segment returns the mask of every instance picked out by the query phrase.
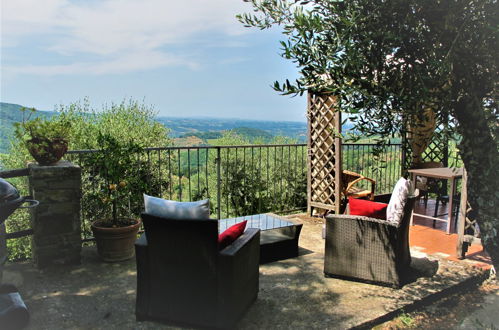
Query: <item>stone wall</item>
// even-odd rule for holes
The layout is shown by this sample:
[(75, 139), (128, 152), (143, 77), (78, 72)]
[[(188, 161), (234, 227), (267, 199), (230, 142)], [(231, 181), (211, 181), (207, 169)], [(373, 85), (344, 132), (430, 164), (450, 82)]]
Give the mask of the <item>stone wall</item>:
[(79, 264), (81, 260), (81, 228), (80, 211), (81, 189), (81, 168), (67, 161), (61, 161), (51, 166), (41, 166), (37, 164), (30, 164), (29, 186), (32, 197), (40, 202), (38, 206), (32, 209), (31, 224), (33, 230), (32, 245), (33, 261), (38, 268), (63, 264)]

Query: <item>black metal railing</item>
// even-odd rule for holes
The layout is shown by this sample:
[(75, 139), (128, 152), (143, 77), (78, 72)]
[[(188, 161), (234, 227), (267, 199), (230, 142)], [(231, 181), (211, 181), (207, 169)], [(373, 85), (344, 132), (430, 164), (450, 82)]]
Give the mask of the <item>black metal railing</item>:
[[(380, 194), (391, 193), (393, 187), (401, 175), (402, 163), (402, 157), (401, 144), (391, 144), (387, 145), (382, 149), (378, 149), (375, 144), (346, 144), (342, 144), (343, 169), (359, 173), (365, 176), (376, 180), (376, 194)], [(365, 189), (369, 189), (370, 182), (362, 181), (358, 183), (364, 186)]]
[[(258, 202), (255, 207), (255, 212), (269, 211), (267, 205), (269, 200), (278, 201), (288, 189), (296, 191), (296, 182), (301, 181), (304, 194), (306, 190), (306, 144), (297, 144), (293, 145), (263, 145), (176, 147), (148, 148), (141, 155), (137, 155), (137, 164), (146, 168), (147, 178), (151, 183), (143, 192), (161, 196), (165, 198), (181, 201), (190, 201), (209, 197), (213, 206), (213, 214), (219, 217), (233, 216), (250, 207), (242, 204), (249, 202), (248, 196), (256, 197)], [(89, 171), (85, 166), (85, 156), (99, 151), (95, 150), (77, 150), (68, 152), (68, 159), (81, 166), (84, 173)], [(302, 204), (290, 205), (294, 208), (303, 208), (306, 201), (303, 196)], [(281, 203), (279, 210), (284, 211), (283, 206), (290, 203)]]
[[(267, 212), (284, 213), (306, 209), (307, 163), (307, 144), (284, 144), (282, 145), (255, 145), (146, 148), (143, 153), (136, 155), (136, 163), (131, 165), (139, 169), (136, 175), (144, 177), (144, 184), (132, 194), (128, 203), (131, 213), (137, 215), (142, 207), (142, 193), (179, 201), (191, 201), (209, 198), (211, 203), (211, 212), (213, 217), (222, 218)], [(401, 173), (401, 149), (399, 144), (389, 145), (383, 152), (375, 154), (375, 144), (343, 144), (343, 168), (363, 174), (377, 181), (376, 193), (389, 193)], [(82, 167), (83, 185), (82, 211), (85, 237), (90, 234), (89, 223), (95, 219), (95, 194), (99, 193), (92, 174), (93, 170), (86, 165), (86, 157), (101, 150), (76, 150), (69, 152), (67, 158)]]

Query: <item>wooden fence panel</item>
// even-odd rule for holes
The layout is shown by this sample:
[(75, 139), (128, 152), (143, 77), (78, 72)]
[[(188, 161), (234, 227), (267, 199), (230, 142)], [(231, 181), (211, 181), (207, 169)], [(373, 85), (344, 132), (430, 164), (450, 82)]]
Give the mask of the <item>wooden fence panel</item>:
[(309, 92), (308, 97), (307, 113), (308, 121), (308, 180), (307, 195), (308, 199), (307, 208), (310, 214), (313, 208), (317, 208), (334, 211), (339, 214), (341, 198), (340, 182), (342, 169), (341, 166), (341, 140), (339, 135), (341, 132), (341, 115), (339, 111), (335, 110), (336, 98), (330, 94), (318, 94)]

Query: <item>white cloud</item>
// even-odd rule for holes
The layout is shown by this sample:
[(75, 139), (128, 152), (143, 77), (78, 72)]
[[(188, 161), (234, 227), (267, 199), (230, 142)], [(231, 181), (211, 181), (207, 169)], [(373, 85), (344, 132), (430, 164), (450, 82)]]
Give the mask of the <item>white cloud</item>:
[(43, 38), (47, 48), (43, 50), (76, 58), (80, 55), (100, 58), (94, 62), (78, 62), (73, 64), (44, 66), (33, 65), (10, 67), (10, 71), (21, 73), (48, 74), (82, 73), (86, 72), (96, 74), (140, 70), (171, 65), (179, 65), (196, 66), (192, 59), (188, 60), (179, 58), (182, 54), (169, 51), (171, 47), (188, 45), (203, 36), (218, 34), (233, 37), (248, 31), (235, 18), (236, 14), (249, 11), (249, 5), (241, 0), (190, 0), (176, 1), (154, 0), (105, 0), (101, 1), (39, 0), (3, 0), (2, 5), (2, 53), (14, 47), (30, 47), (26, 44), (29, 39), (34, 37)]
[(152, 69), (165, 66), (180, 65), (189, 67), (194, 69), (198, 66), (195, 62), (191, 62), (166, 54), (158, 52), (138, 52), (126, 54), (109, 60), (91, 62), (81, 62), (69, 64), (57, 65), (38, 65), (10, 66), (4, 69), (8, 75), (25, 74), (30, 74), (50, 76), (59, 75), (84, 74), (89, 75), (114, 74), (122, 74), (136, 71)]
[(23, 36), (32, 35), (38, 35), (55, 32), (58, 15), (67, 4), (67, 0), (46, 0), (42, 1), (32, 0), (6, 0), (1, 2), (0, 6), (1, 16), (1, 26), (2, 48), (9, 46), (11, 47), (16, 46), (20, 43)]

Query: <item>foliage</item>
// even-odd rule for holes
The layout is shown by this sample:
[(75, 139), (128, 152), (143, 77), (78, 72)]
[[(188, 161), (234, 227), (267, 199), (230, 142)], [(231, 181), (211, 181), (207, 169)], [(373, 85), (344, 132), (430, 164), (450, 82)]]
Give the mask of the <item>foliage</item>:
[[(365, 135), (386, 137), (390, 134), (397, 134), (400, 129), (401, 116), (421, 116), (421, 105), (430, 103), (439, 111), (449, 106), (450, 96), (449, 82), (452, 68), (451, 57), (460, 50), (456, 43), (470, 41), (461, 35), (466, 24), (482, 19), (477, 15), (484, 15), (484, 20), (491, 20), (496, 4), (492, 1), (454, 1), (450, 4), (440, 1), (420, 1), (422, 0), (381, 2), (375, 1), (252, 1), (255, 9), (260, 15), (243, 14), (238, 17), (247, 26), (269, 28), (274, 25), (281, 25), (287, 40), (281, 42), (283, 58), (292, 60), (300, 69), (301, 77), (294, 82), (287, 80), (283, 83), (275, 82), (274, 88), (284, 94), (301, 94), (310, 90), (338, 95), (338, 107), (343, 111), (351, 114), (350, 119), (355, 122), (354, 129)], [(480, 75), (484, 80), (482, 93), (487, 96), (496, 78), (496, 71), (472, 65), (469, 71), (478, 69), (475, 75)], [(476, 35), (476, 39), (483, 37), (485, 52), (475, 57), (482, 56), (484, 61), (476, 61), (490, 66), (494, 59), (490, 57), (495, 41), (493, 36)], [(482, 25), (480, 33), (489, 32), (491, 27)], [(481, 12), (490, 9), (489, 15)]]
[(415, 322), (414, 318), (410, 315), (406, 313), (402, 313), (399, 317), (400, 320), (404, 326), (409, 327), (410, 327), (414, 326)]
[[(303, 148), (293, 148), (293, 153), (291, 147), (269, 147), (262, 149), (248, 148), (226, 148), (221, 151), (221, 171), (222, 177), (221, 188), (221, 209), (223, 217), (238, 216), (272, 211), (274, 212), (306, 207), (306, 172), (304, 167), (298, 165), (305, 156)], [(223, 137), (217, 140), (217, 146), (233, 146), (250, 145), (248, 139), (231, 131), (224, 133)], [(270, 142), (277, 145), (294, 143), (290, 138), (276, 137)], [(255, 140), (256, 145), (264, 142)], [(209, 172), (216, 173), (215, 168)]]
[(301, 75), (295, 82), (274, 83), (274, 88), (284, 94), (302, 94), (309, 90), (337, 95), (337, 109), (351, 114), (355, 130), (366, 136), (379, 136), (381, 145), (404, 129), (402, 123), (406, 121), (414, 123), (423, 118), (425, 107), (431, 107), (438, 116), (450, 116), (453, 121), (448, 127), (462, 136), (458, 147), (468, 174), (468, 198), (472, 209), (476, 212), (485, 247), (491, 256), (495, 266), (499, 268), (499, 221), (497, 214), (499, 178), (495, 169), (499, 162), (498, 139), (497, 79), (498, 75), (497, 56), (498, 43), (497, 15), (499, 3), (494, 0), (453, 0), (449, 1), (415, 0), (378, 1), (374, 0), (330, 1), (264, 1), (252, 0), (256, 15), (244, 14), (238, 17), (246, 26), (264, 29), (277, 25), (282, 27), (286, 40), (281, 42), (283, 58), (292, 60), (299, 68)]
[(222, 196), (226, 201), (226, 207), (231, 209), (237, 215), (245, 215), (258, 214), (260, 210), (269, 210), (271, 207), (271, 201), (266, 193), (266, 182), (257, 167), (239, 161), (232, 156), (224, 163), (226, 172), (224, 177), (225, 181), (222, 187)]
[(169, 130), (160, 123), (156, 121), (156, 113), (153, 108), (132, 99), (123, 101), (117, 104), (106, 105), (100, 110), (90, 107), (88, 100), (85, 99), (81, 102), (77, 102), (67, 105), (60, 105), (57, 109), (58, 112), (65, 116), (73, 123), (72, 136), (70, 147), (71, 150), (85, 149), (98, 149), (99, 145), (98, 138), (100, 133), (112, 136), (119, 140), (126, 140), (131, 139), (143, 147), (158, 147), (172, 144), (168, 136)]
[[(99, 132), (104, 136), (117, 141), (131, 141), (141, 147), (150, 146), (166, 146), (171, 144), (166, 128), (155, 120), (156, 114), (152, 108), (132, 100), (106, 106), (99, 110), (90, 107), (89, 103), (86, 99), (81, 102), (58, 106), (58, 113), (52, 115), (46, 120), (58, 120), (63, 118), (71, 123), (71, 133), (70, 150), (93, 149), (100, 149)], [(148, 192), (153, 193), (159, 190), (161, 183), (157, 174), (151, 172), (144, 154), (138, 158), (137, 154), (130, 166), (134, 169), (133, 174), (127, 175), (125, 179), (127, 189), (119, 191), (130, 198), (120, 197), (121, 204), (118, 204), (119, 213), (126, 216), (138, 216), (142, 208), (142, 192)], [(82, 217), (85, 221), (83, 227), (85, 236), (90, 230), (88, 225), (91, 221), (113, 216), (109, 202), (103, 205), (102, 178), (95, 176), (92, 167), (85, 167), (82, 173), (83, 206)], [(1, 166), (6, 169), (24, 168), (31, 157), (18, 139), (12, 139), (9, 153), (0, 155)], [(9, 256), (14, 259), (21, 259), (30, 257), (29, 238), (8, 240)], [(9, 232), (30, 228), (28, 212), (16, 211), (6, 223)], [(26, 178), (9, 179), (20, 191), (24, 195), (29, 195)], [(75, 156), (67, 153), (66, 158), (78, 164), (85, 162), (86, 154)], [(40, 117), (38, 111), (33, 115)]]
[[(71, 124), (69, 120), (63, 116), (49, 119), (43, 119), (39, 117), (31, 119), (31, 115), (36, 112), (35, 108), (22, 108), (20, 110), (23, 114), (23, 118), (22, 122), (14, 123), (15, 131), (15, 137), (21, 141), (25, 141), (36, 138), (49, 140), (58, 138), (61, 139), (65, 139), (69, 138), (71, 126)], [(30, 112), (27, 117), (25, 116), (26, 112)]]
[[(9, 144), (9, 140), (14, 136), (14, 123), (18, 122), (22, 122), (23, 118), (23, 113), (24, 112), (20, 111), (23, 107), (19, 105), (2, 102), (0, 102), (0, 153), (4, 153), (8, 151)], [(41, 117), (44, 118), (48, 118), (52, 117), (56, 113), (48, 111), (37, 111), (32, 114), (31, 118)]]
[[(280, 146), (256, 147), (252, 146), (247, 137), (236, 134), (232, 131), (226, 131), (222, 137), (215, 142), (218, 147), (207, 149), (172, 149), (158, 152), (150, 155), (154, 159), (159, 158), (163, 161), (156, 169), (162, 172), (161, 176), (168, 184), (164, 189), (160, 189), (163, 198), (186, 201), (210, 198), (211, 212), (214, 215), (218, 214), (217, 206), (220, 205), (220, 216), (224, 218), (272, 211), (274, 212), (302, 208), (306, 207), (306, 172), (305, 161), (306, 155), (304, 147), (284, 147)], [(295, 143), (292, 139), (277, 137), (270, 142), (276, 144)], [(254, 144), (263, 144), (260, 140), (256, 139)], [(216, 188), (220, 186), (220, 196)], [(220, 170), (220, 182), (217, 174)]]
[(142, 153), (144, 148), (131, 140), (119, 140), (111, 135), (98, 132), (97, 141), (100, 147), (99, 152), (90, 153), (83, 158), (81, 165), (90, 171), (90, 176), (95, 188), (95, 194), (91, 195), (87, 195), (87, 198), (93, 198), (96, 203), (102, 202), (101, 209), (96, 211), (104, 210), (103, 214), (107, 214), (106, 210), (111, 210), (112, 217), (104, 217), (100, 222), (101, 225), (112, 227), (125, 226), (130, 224), (128, 219), (123, 216), (128, 208), (126, 207), (129, 200), (142, 197), (135, 194), (132, 196), (133, 187), (137, 187), (140, 183), (136, 174), (137, 154)]
[[(49, 119), (38, 117), (31, 119), (32, 114), (37, 111), (33, 108), (20, 108), (23, 115), (22, 121), (14, 123), (14, 136), (21, 142), (23, 146), (29, 150), (32, 155), (40, 164), (45, 165), (50, 164), (59, 160), (61, 155), (65, 153), (67, 146), (67, 141), (70, 135), (71, 122), (64, 116), (53, 117)], [(27, 111), (28, 115), (26, 116)]]
[(85, 153), (77, 158), (70, 159), (83, 167), (83, 175), (82, 189), (86, 192), (83, 196), (82, 205), (82, 215), (85, 220), (85, 233), (89, 232), (89, 223), (97, 220), (116, 225), (124, 218), (135, 218), (139, 216), (143, 208), (142, 193), (155, 194), (167, 183), (160, 180), (160, 174), (151, 170), (157, 166), (156, 161), (148, 161), (144, 147), (158, 147), (170, 145), (171, 141), (168, 136), (168, 129), (156, 121), (156, 112), (150, 107), (133, 100), (124, 101), (118, 104), (113, 104), (106, 106), (100, 111), (91, 108), (87, 99), (67, 106), (60, 106), (59, 111), (71, 119), (74, 125), (71, 149), (75, 150), (82, 149), (99, 150), (94, 153)]

